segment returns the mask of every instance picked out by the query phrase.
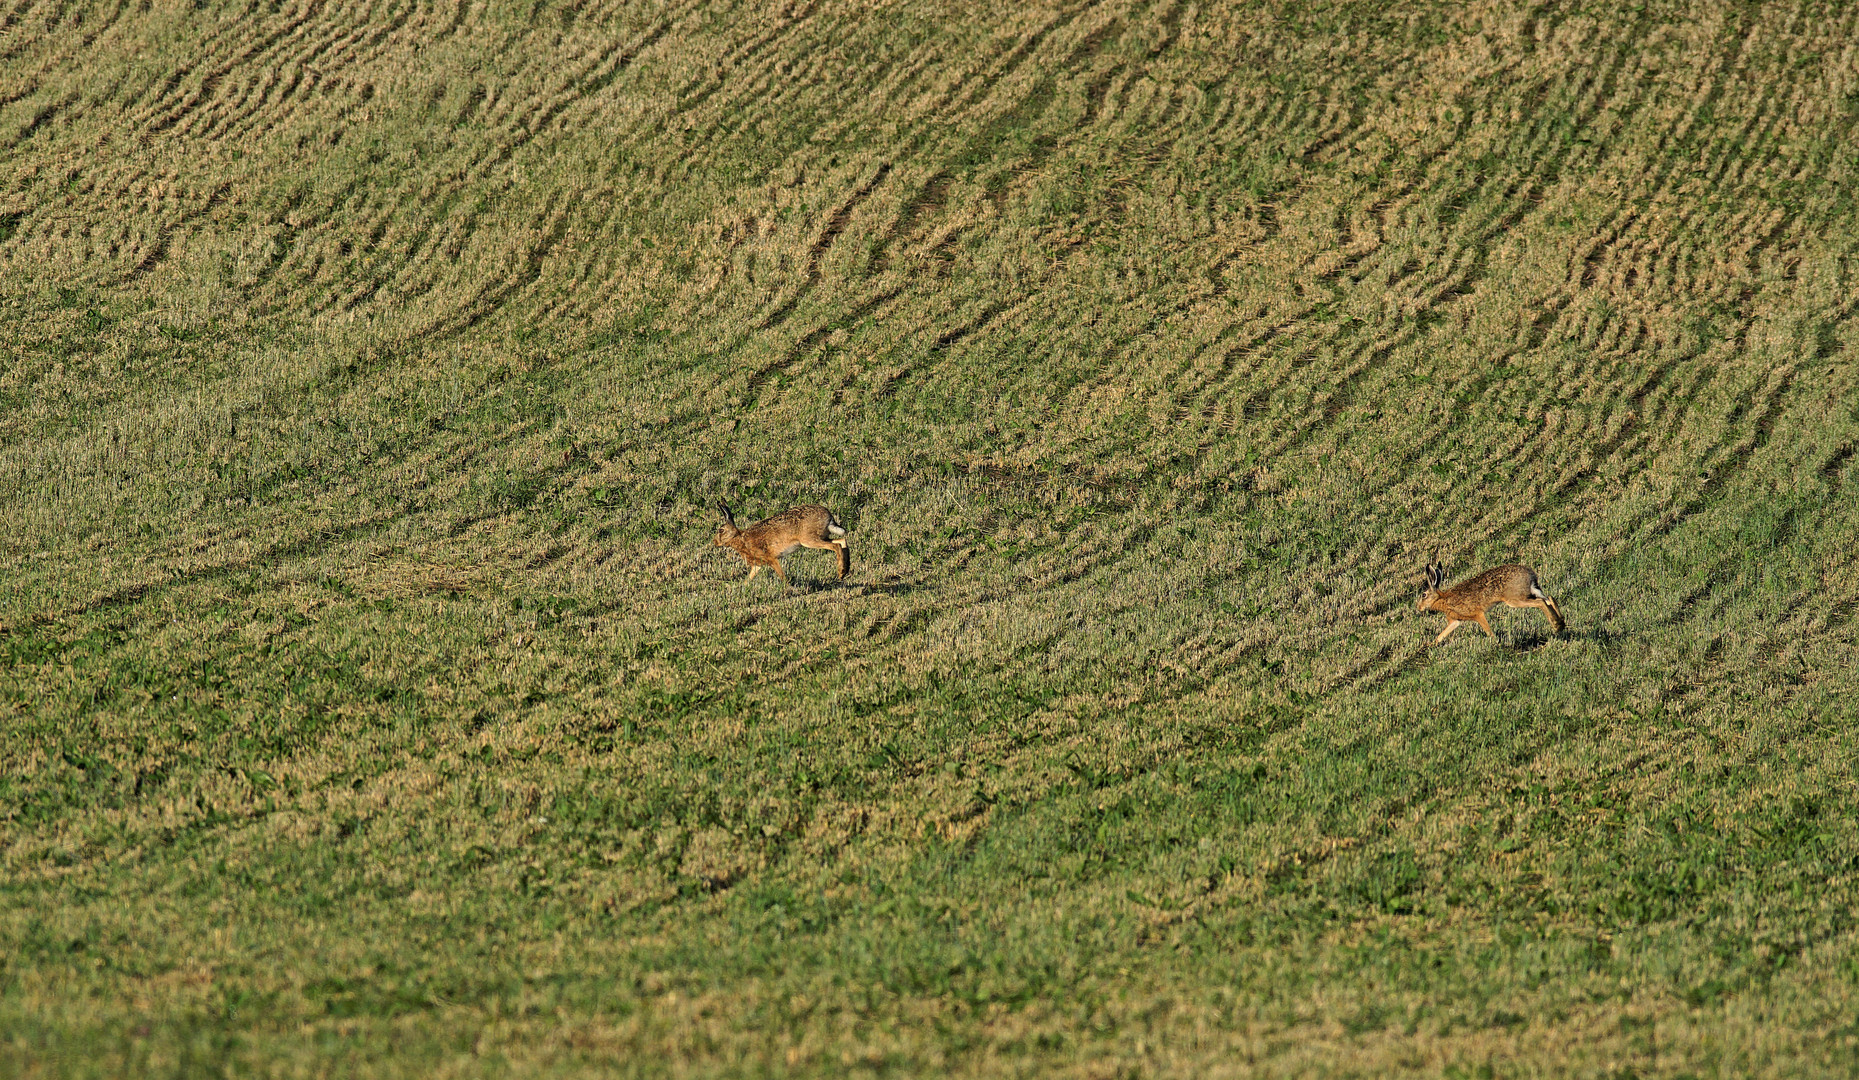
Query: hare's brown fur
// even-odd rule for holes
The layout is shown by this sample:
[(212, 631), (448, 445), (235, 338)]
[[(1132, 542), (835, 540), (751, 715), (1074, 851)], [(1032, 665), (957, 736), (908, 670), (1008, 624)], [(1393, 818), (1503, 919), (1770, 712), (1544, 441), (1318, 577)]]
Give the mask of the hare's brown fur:
[(1417, 602), (1417, 610), (1441, 612), (1447, 616), (1449, 622), (1432, 644), (1441, 644), (1462, 622), (1476, 622), (1489, 636), (1496, 637), (1484, 613), (1499, 602), (1514, 607), (1534, 607), (1542, 610), (1556, 632), (1565, 630), (1565, 623), (1555, 602), (1541, 590), (1535, 572), (1528, 567), (1512, 564), (1492, 568), (1449, 589), (1440, 589), (1444, 579), (1443, 565), (1437, 563), (1426, 567), (1427, 586)]
[(807, 547), (837, 551), (839, 558), (839, 576), (842, 581), (850, 570), (850, 557), (844, 529), (826, 508), (812, 504), (797, 506), (744, 529), (738, 529), (727, 505), (719, 504), (725, 517), (715, 536), (715, 546), (732, 548), (742, 555), (750, 568), (748, 580), (752, 580), (763, 566), (771, 567), (784, 584), (788, 583), (779, 558), (798, 547)]

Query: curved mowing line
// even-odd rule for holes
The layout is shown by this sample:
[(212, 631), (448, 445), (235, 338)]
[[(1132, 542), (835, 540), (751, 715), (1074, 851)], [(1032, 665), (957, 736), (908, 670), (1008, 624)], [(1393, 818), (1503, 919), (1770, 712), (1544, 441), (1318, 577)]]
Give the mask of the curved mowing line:
[(93, 10), (82, 10), (73, 22), (79, 33), (59, 33), (60, 27), (66, 23), (71, 3), (55, 2), (48, 16), (35, 32), (14, 32), (22, 18), (34, 5), (34, 0), (21, 0), (0, 22), (0, 39), (8, 43), (0, 52), (0, 62), (11, 61), (22, 56), (34, 46), (45, 45), (51, 54), (41, 71), (41, 75), (70, 70), (73, 64), (80, 63), (99, 37), (111, 32), (131, 9), (129, 3), (119, 2), (113, 9), (101, 14)]
[[(678, 104), (676, 112), (687, 113), (704, 104), (713, 93), (734, 81), (722, 73), (742, 66), (744, 62), (789, 33), (803, 28), (803, 24), (813, 15), (817, 5), (809, 3), (797, 16), (776, 20), (775, 25), (763, 33), (743, 42), (715, 63), (712, 71), (694, 76), (672, 92)], [(703, 85), (702, 91), (692, 91), (688, 88)]]
[[(20, 0), (0, 21), (0, 33), (11, 41), (8, 47), (0, 51), (0, 60), (9, 60), (21, 54), (27, 46), (36, 42), (34, 37), (24, 34), (14, 35), (14, 29), (34, 6), (36, 0)], [(62, 10), (62, 4), (57, 10)]]
[(516, 99), (500, 97), (495, 107), (486, 114), (485, 124), (502, 127), (504, 138), (488, 151), (481, 150), (463, 171), (465, 175), (481, 176), (495, 165), (505, 163), (572, 108), (587, 107), (592, 96), (608, 88), (640, 55), (663, 39), (679, 16), (696, 5), (694, 1), (684, 9), (662, 18), (627, 45), (617, 46), (562, 80), (560, 88), (550, 93), (532, 92), (521, 100), (543, 97), (549, 103), (530, 107), (519, 115), (506, 120), (503, 114), (515, 111)]
[(494, 313), (514, 296), (531, 286), (539, 278), (542, 265), (563, 240), (572, 222), (571, 208), (558, 209), (564, 194), (553, 193), (543, 209), (539, 220), (552, 222), (539, 239), (520, 251), (521, 262), (518, 271), (507, 279), (490, 281), (480, 286), (470, 298), (422, 328), (415, 336), (444, 338), (467, 331)]
[[(930, 347), (932, 353), (945, 352), (963, 339), (986, 328), (1002, 311), (1006, 310), (1004, 306), (987, 306), (968, 322), (947, 330), (938, 336)], [(891, 396), (902, 382), (916, 373), (924, 365), (905, 363), (889, 373), (870, 395), (870, 400), (875, 402)]]
[[(821, 278), (821, 264), (826, 254), (844, 232), (854, 212), (891, 173), (893, 164), (887, 161), (880, 164), (870, 179), (855, 189), (831, 214), (821, 232), (809, 248), (805, 272), (794, 294), (781, 301), (755, 324), (757, 330), (769, 330), (786, 321), (796, 307), (818, 284)], [(752, 377), (751, 388), (759, 381)]]
[[(279, 85), (278, 70), (282, 64), (293, 63), (299, 68), (308, 68), (313, 60), (324, 59), (319, 70), (329, 70), (331, 84), (349, 89), (355, 85), (355, 79), (336, 76), (337, 70), (364, 71), (375, 56), (385, 53), (387, 39), (400, 33), (417, 9), (412, 3), (399, 5), (392, 18), (382, 22), (375, 21), (373, 8), (362, 11), (355, 27), (345, 30), (339, 26), (325, 35), (320, 42), (288, 61), (276, 61), (265, 65), (267, 78), (255, 104), (251, 90), (260, 86), (259, 80), (247, 81), (248, 92), (225, 108), (215, 111), (217, 115), (199, 120), (190, 125), (201, 137), (228, 136), (252, 132), (259, 113), (268, 108), (280, 107), (292, 99), (303, 84), (299, 72), (277, 97), (270, 92)], [(363, 78), (364, 93), (372, 94), (374, 83)]]
[[(1036, 49), (1041, 38), (1057, 24), (1051, 24), (1023, 42), (1020, 50), (974, 94), (966, 96), (971, 103), (965, 111), (941, 126), (958, 135), (935, 151), (922, 145), (924, 134), (920, 128), (910, 139), (911, 145), (896, 148), (893, 160), (937, 159), (945, 163), (925, 180), (914, 196), (903, 201), (903, 209), (873, 248), (873, 274), (887, 271), (893, 264), (892, 249), (901, 237), (920, 241), (914, 251), (936, 234), (925, 234), (919, 229), (923, 222), (940, 216), (946, 204), (948, 191), (956, 177), (956, 166), (946, 163), (975, 157), (977, 142), (992, 146), (999, 136), (959, 137), (994, 100), (989, 91)], [(1027, 98), (1017, 99), (1000, 112), (992, 126), (1028, 127), (1045, 114), (1057, 96), (1051, 89), (1041, 94), (1040, 86), (1052, 86), (1046, 82), (1032, 88), (1037, 103), (1029, 114), (1024, 108)], [(1091, 32), (1068, 55), (1065, 70), (1093, 61), (1123, 23), (1114, 16), (1103, 26)], [(1029, 172), (1042, 166), (1057, 146), (1036, 144), (1031, 155), (1010, 167), (1017, 172)], [(952, 235), (941, 235), (932, 248), (950, 243)], [(957, 107), (953, 94), (949, 96), (947, 107)], [(1088, 119), (1079, 128), (1090, 127)]]
[(233, 71), (276, 49), (279, 43), (299, 33), (323, 8), (322, 0), (310, 0), (295, 17), (287, 20), (274, 32), (260, 36), (259, 41), (228, 61), (210, 68), (203, 74), (199, 86), (165, 109), (161, 110), (162, 99), (176, 90), (184, 68), (171, 78), (166, 91), (141, 119), (132, 118), (132, 127), (145, 129), (149, 134), (159, 134), (176, 126), (180, 121), (212, 99), (220, 82)]
[(79, 104), (79, 96), (75, 93), (70, 93), (59, 99), (51, 101), (36, 110), (31, 120), (23, 126), (11, 142), (6, 144), (6, 149), (17, 152), (61, 112), (68, 111)]
[[(747, 394), (756, 395), (775, 376), (786, 372), (820, 346), (839, 322), (857, 324), (874, 312), (891, 304), (904, 292), (903, 287), (893, 287), (863, 302), (842, 318), (837, 318), (808, 332), (797, 341), (777, 360), (752, 373), (747, 384)], [(834, 403), (838, 405), (850, 383), (841, 383), (834, 395)]]
[[(462, 176), (481, 176), (489, 167), (509, 160), (523, 146), (572, 107), (586, 106), (588, 96), (606, 88), (644, 51), (663, 38), (672, 21), (665, 18), (628, 46), (610, 49), (571, 78), (571, 89), (556, 93), (554, 104), (535, 107), (515, 122), (518, 126), (505, 132), (515, 135), (488, 153), (481, 151), (463, 169)], [(546, 256), (563, 238), (570, 223), (566, 214), (555, 216), (553, 224), (542, 230), (547, 239), (541, 248), (532, 248), (523, 255), (522, 269), (515, 283), (487, 283), (449, 315), (438, 318), (424, 333), (446, 335), (474, 326), (535, 281)], [(438, 287), (441, 279), (429, 261), (410, 249), (400, 271), (391, 277), (398, 299), (424, 294)], [(435, 245), (450, 239), (462, 246), (475, 230), (478, 215), (474, 210), (464, 222), (441, 218), (448, 227), (442, 232), (430, 225), (419, 234)], [(408, 272), (418, 272), (418, 280), (407, 281)]]
[[(551, 125), (571, 108), (585, 105), (590, 99), (606, 90), (632, 65), (639, 55), (659, 42), (670, 31), (672, 23), (668, 20), (661, 20), (644, 34), (625, 47), (616, 46), (560, 93), (552, 104), (530, 113), (518, 121), (517, 127), (530, 138)], [(522, 142), (511, 145), (501, 157), (504, 161)]]

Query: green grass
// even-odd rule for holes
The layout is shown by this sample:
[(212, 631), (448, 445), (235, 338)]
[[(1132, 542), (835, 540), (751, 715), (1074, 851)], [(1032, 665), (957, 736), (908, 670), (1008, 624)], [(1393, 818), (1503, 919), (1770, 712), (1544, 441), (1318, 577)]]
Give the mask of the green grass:
[[(1856, 468), (1852, 13), (1835, 5), (1564, 10), (1427, 5), (888, 9), (703, 3), (672, 7), (19, 7), (0, 41), (0, 974), (0, 1072), (34, 1077), (249, 1075), (1852, 1076), (1859, 1051)], [(788, 591), (711, 543), (720, 499), (746, 520), (817, 500), (849, 527), (855, 571), (841, 584), (827, 553), (796, 552)], [(1422, 566), (1442, 558), (1453, 580), (1509, 560), (1533, 565), (1570, 626), (1501, 608), (1495, 641), (1413, 611)]]

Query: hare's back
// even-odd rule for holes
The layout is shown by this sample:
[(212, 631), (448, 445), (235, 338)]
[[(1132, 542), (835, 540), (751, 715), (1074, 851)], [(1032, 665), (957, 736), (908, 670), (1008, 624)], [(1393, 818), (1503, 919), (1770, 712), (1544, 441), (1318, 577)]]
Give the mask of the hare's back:
[(755, 527), (758, 532), (783, 535), (804, 535), (812, 537), (823, 532), (832, 519), (830, 513), (822, 506), (815, 504), (805, 504), (790, 508), (761, 522)]
[(1471, 597), (1488, 597), (1494, 600), (1505, 598), (1522, 598), (1530, 596), (1537, 583), (1536, 574), (1528, 567), (1517, 564), (1508, 564), (1487, 570), (1453, 588), (1451, 592)]

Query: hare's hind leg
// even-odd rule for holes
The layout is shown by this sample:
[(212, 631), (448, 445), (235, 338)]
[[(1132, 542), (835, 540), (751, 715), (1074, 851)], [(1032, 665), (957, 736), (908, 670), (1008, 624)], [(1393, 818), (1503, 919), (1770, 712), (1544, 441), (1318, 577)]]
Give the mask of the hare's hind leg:
[(827, 538), (830, 543), (837, 545), (839, 556), (839, 576), (842, 581), (850, 571), (850, 562), (849, 547), (845, 539), (846, 531), (842, 525), (829, 515), (826, 531)]
[(1561, 633), (1565, 628), (1565, 623), (1555, 602), (1545, 593), (1541, 589), (1533, 573), (1530, 580), (1529, 594), (1538, 602), (1532, 605), (1541, 608), (1557, 633)]
[(1557, 633), (1561, 633), (1565, 630), (1566, 624), (1555, 602), (1545, 594), (1538, 592), (1538, 596), (1542, 603), (1542, 608)]
[(1533, 592), (1534, 599), (1506, 600), (1505, 603), (1514, 608), (1535, 608), (1542, 611), (1556, 633), (1564, 632), (1565, 624), (1553, 600), (1538, 592)]
[(839, 576), (842, 580), (850, 570), (849, 547), (843, 539), (823, 539), (821, 540), (805, 540), (799, 541), (803, 546), (825, 550), (834, 551), (839, 557)]
[(1559, 633), (1564, 629), (1564, 623), (1552, 602), (1545, 597), (1541, 599), (1510, 602), (1510, 606), (1517, 608), (1535, 608), (1542, 611), (1554, 630)]

